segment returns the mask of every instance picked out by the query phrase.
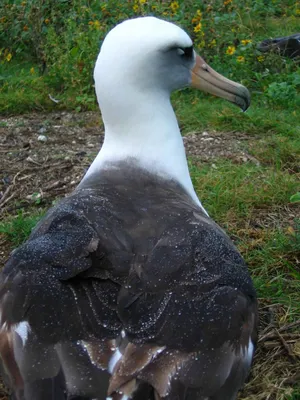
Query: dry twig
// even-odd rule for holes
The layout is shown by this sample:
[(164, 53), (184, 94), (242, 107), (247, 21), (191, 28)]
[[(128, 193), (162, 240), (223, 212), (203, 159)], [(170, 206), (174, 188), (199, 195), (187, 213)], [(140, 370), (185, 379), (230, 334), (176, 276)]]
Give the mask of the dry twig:
[(272, 331), (266, 334), (259, 338), (258, 342), (263, 342), (266, 340), (267, 340), (274, 335), (274, 330), (279, 332), (280, 333), (286, 331), (299, 325), (300, 325), (300, 320), (298, 320), (294, 322), (286, 325), (278, 329), (274, 328), (273, 329)]

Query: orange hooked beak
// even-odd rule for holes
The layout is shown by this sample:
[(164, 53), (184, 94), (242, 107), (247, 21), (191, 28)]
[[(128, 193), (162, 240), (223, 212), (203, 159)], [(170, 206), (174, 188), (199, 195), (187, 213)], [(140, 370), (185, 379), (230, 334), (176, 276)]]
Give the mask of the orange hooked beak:
[(247, 88), (242, 85), (228, 79), (223, 76), (212, 69), (200, 56), (196, 54), (196, 61), (195, 65), (192, 70), (192, 77), (191, 86), (219, 97), (226, 99), (231, 102), (239, 106), (243, 111), (247, 110), (250, 104), (250, 94)]

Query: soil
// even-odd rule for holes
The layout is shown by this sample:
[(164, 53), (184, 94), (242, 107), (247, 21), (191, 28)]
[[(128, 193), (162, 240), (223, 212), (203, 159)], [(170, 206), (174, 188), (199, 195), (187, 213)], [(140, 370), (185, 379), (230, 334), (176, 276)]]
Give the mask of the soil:
[[(34, 114), (4, 118), (0, 117), (0, 221), (17, 214), (18, 210), (32, 212), (32, 208), (50, 206), (55, 199), (70, 193), (79, 182), (100, 148), (103, 141), (103, 126), (98, 113), (90, 112), (78, 114), (62, 112), (49, 114)], [(241, 399), (266, 399), (257, 395), (261, 390), (262, 369), (266, 358), (279, 357), (282, 370), (289, 370), (277, 384), (295, 386), (300, 368), (293, 368), (295, 356), (288, 353), (287, 349), (300, 339), (294, 332), (295, 326), (288, 327), (280, 332), (274, 329), (274, 315), (280, 315), (280, 309), (261, 301), (261, 324), (260, 345), (258, 350), (254, 369), (255, 379), (244, 389)], [(250, 162), (258, 165), (259, 161), (245, 151), (252, 136), (241, 133), (219, 133), (211, 131), (208, 132), (191, 132), (183, 138), (187, 154), (214, 167), (214, 161), (221, 158), (229, 159), (236, 163)], [(293, 207), (285, 206), (259, 212), (249, 221), (254, 225), (272, 227), (289, 226), (299, 211)], [(10, 245), (0, 234), (0, 268), (4, 263), (11, 249)], [(6, 400), (5, 391), (0, 384), (0, 400)]]
[(43, 115), (39, 114), (33, 114), (26, 116), (6, 118), (0, 118), (0, 152), (1, 156), (0, 163), (0, 192), (2, 192), (0, 203), (1, 212), (0, 219), (6, 218), (6, 213), (13, 213), (18, 208), (40, 203), (46, 204), (72, 190), (80, 180), (98, 150), (103, 138), (103, 133), (98, 115), (90, 113), (80, 114), (59, 113)]

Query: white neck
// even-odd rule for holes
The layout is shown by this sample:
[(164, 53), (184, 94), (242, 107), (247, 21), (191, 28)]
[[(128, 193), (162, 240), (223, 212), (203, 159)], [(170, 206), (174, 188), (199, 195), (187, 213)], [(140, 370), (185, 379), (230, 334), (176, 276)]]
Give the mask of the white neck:
[[(182, 138), (174, 112), (168, 94), (163, 92), (150, 94), (138, 92), (133, 94), (131, 88), (131, 93), (121, 90), (126, 96), (119, 92), (116, 98), (113, 92), (110, 97), (115, 101), (106, 98), (104, 102), (99, 99), (105, 128), (105, 139), (102, 147), (86, 174), (84, 178), (105, 168), (108, 163), (119, 161), (129, 158), (136, 159), (139, 165), (161, 176), (173, 178), (183, 186), (197, 204), (203, 208), (194, 190), (189, 172)], [(134, 104), (130, 102), (134, 98)]]

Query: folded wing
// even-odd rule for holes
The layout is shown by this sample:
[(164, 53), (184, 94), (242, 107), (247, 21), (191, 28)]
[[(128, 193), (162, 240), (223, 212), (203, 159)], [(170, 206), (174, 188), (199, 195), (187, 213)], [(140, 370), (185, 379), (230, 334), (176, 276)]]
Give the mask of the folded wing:
[(1, 318), (3, 347), (1, 352), (4, 365), (18, 399), (33, 400), (64, 399), (74, 395), (92, 399), (104, 399), (108, 396), (115, 400), (203, 399), (220, 400), (233, 399), (248, 375), (256, 339), (256, 303), (254, 289), (243, 260), (228, 238), (218, 226), (194, 206), (178, 204), (179, 211), (164, 215), (158, 231), (156, 229), (157, 221), (150, 212), (138, 229), (131, 216), (139, 214), (133, 209), (128, 217), (130, 222), (122, 220), (121, 213), (103, 205), (98, 195), (95, 202), (84, 200), (76, 193), (49, 212), (33, 233), (27, 242), (14, 252), (3, 270), (1, 278)]

